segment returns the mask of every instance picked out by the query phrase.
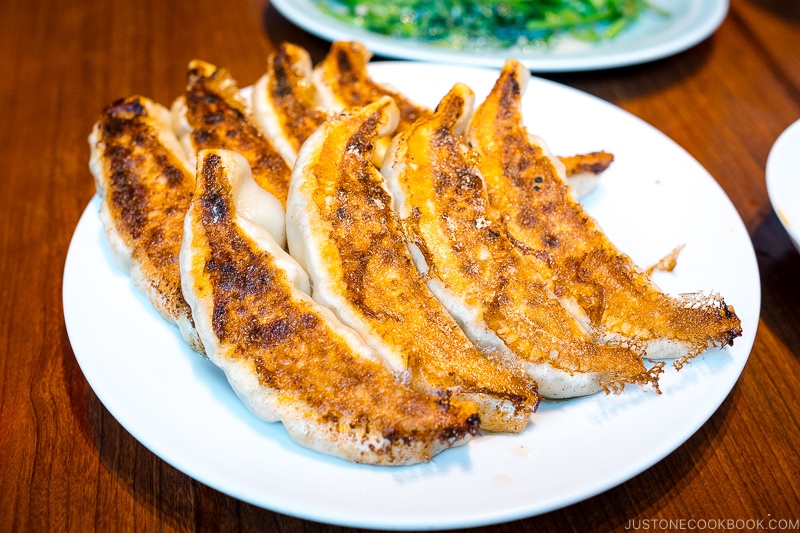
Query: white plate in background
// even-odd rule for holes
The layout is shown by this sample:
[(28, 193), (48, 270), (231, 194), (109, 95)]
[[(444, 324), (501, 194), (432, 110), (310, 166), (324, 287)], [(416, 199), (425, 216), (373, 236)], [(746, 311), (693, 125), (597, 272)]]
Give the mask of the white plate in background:
[[(622, 394), (543, 403), (530, 426), (519, 435), (481, 435), (462, 448), (445, 451), (426, 464), (404, 467), (376, 467), (353, 464), (294, 445), (280, 423), (264, 423), (251, 414), (237, 398), (219, 370), (185, 346), (176, 328), (164, 322), (112, 261), (97, 214), (99, 202), (96, 196), (87, 207), (75, 231), (65, 265), (63, 295), (66, 325), (76, 358), (96, 395), (126, 430), (160, 458), (200, 482), (246, 502), (305, 519), (347, 526), (387, 529), (441, 529), (486, 525), (537, 515), (591, 497), (634, 477), (679, 447), (716, 411), (736, 382), (748, 358), (755, 337), (760, 307), (760, 283), (755, 255), (747, 231), (729, 199), (699, 163), (659, 131), (617, 107), (573, 89), (533, 77), (523, 102), (525, 120), (531, 132), (542, 136), (559, 156), (604, 149), (615, 154), (615, 163), (603, 175), (598, 189), (585, 199), (585, 206), (622, 250), (643, 266), (653, 264), (677, 245), (686, 244), (673, 273), (655, 273), (655, 281), (667, 292), (719, 291), (742, 319), (744, 333), (731, 348), (708, 351), (678, 373), (669, 366), (661, 381), (662, 396), (629, 385)], [(497, 70), (407, 62), (382, 62), (369, 65), (374, 80), (390, 83), (421, 103), (434, 106), (455, 82), (465, 82), (475, 89), (478, 103), (495, 82)]]
[(374, 53), (385, 57), (467, 65), (500, 67), (507, 58), (514, 57), (534, 72), (583, 71), (625, 66), (652, 61), (679, 53), (703, 41), (717, 29), (727, 14), (729, 6), (728, 0), (653, 0), (654, 4), (670, 12), (669, 18), (649, 11), (616, 38), (598, 43), (587, 43), (568, 36), (554, 41), (548, 48), (523, 51), (519, 47), (483, 53), (455, 50), (427, 42), (396, 38), (376, 33), (342, 21), (322, 11), (314, 0), (272, 0), (271, 4), (290, 21), (309, 32), (330, 41), (353, 40), (362, 42)]
[(797, 120), (780, 135), (774, 144), (769, 154), (766, 167), (766, 183), (770, 201), (781, 223), (789, 235), (796, 249), (800, 252), (800, 120)]

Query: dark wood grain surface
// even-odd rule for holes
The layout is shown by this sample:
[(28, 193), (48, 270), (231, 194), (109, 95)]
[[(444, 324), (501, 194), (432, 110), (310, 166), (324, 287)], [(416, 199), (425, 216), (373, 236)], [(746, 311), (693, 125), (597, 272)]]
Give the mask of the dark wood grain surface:
[[(261, 0), (177, 0), (166, 2), (139, 0), (5, 0), (0, 7), (0, 342), (0, 531), (238, 531), (333, 532), (346, 529), (293, 518), (246, 504), (199, 483), (166, 464), (126, 432), (97, 399), (80, 370), (65, 330), (61, 294), (64, 260), (73, 229), (95, 189), (88, 168), (88, 134), (102, 107), (116, 98), (138, 93), (168, 103), (183, 86), (186, 63), (196, 56), (227, 67), (245, 84), (262, 75), (266, 56), (283, 39), (305, 46), (318, 61), (329, 44), (298, 29)], [(717, 178), (741, 215), (755, 246), (761, 274), (762, 303), (760, 323), (750, 359), (738, 383), (716, 413), (690, 440), (656, 465), (623, 484), (591, 499), (534, 518), (477, 529), (481, 531), (624, 531), (633, 524), (657, 530), (669, 520), (781, 520), (797, 529), (800, 509), (800, 260), (769, 204), (765, 184), (765, 165), (772, 143), (787, 126), (800, 117), (800, 5), (794, 0), (732, 0), (729, 16), (712, 37), (685, 52), (653, 63), (605, 71), (546, 76), (603, 98), (643, 118), (679, 143)]]

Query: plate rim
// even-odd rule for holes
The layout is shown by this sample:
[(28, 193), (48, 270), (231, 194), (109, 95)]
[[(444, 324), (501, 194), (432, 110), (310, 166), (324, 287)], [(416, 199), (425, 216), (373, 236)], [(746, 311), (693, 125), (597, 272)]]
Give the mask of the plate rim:
[[(782, 193), (791, 177), (785, 169), (792, 168), (791, 157), (796, 149), (790, 142), (797, 142), (800, 146), (800, 118), (797, 118), (778, 135), (769, 152), (765, 170), (765, 176), (768, 195), (773, 210), (798, 251), (800, 252), (800, 215), (800, 204), (793, 205), (787, 210), (788, 195), (784, 196)], [(791, 214), (790, 220), (785, 219)]]
[[(545, 73), (572, 72), (609, 69), (634, 65), (654, 61), (680, 53), (698, 44), (713, 34), (726, 19), (729, 9), (729, 0), (703, 0), (696, 18), (684, 23), (690, 31), (670, 37), (660, 42), (651, 43), (643, 47), (630, 47), (626, 50), (561, 57), (544, 54), (508, 54), (503, 51), (484, 56), (470, 52), (462, 52), (439, 48), (429, 44), (392, 38), (341, 22), (320, 10), (312, 0), (272, 0), (271, 4), (289, 21), (312, 34), (329, 41), (346, 40), (357, 40), (363, 42), (373, 53), (393, 59), (461, 64), (469, 66), (501, 67), (505, 57), (512, 55), (533, 72)], [(698, 5), (689, 0), (689, 7)]]

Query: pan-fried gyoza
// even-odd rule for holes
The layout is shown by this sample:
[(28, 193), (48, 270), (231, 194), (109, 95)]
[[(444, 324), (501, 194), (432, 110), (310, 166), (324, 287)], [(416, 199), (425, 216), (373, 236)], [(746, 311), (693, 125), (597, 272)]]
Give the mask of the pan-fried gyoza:
[(399, 222), (392, 209), (392, 200), (384, 186), (382, 177), (371, 161), (375, 139), (394, 131), (400, 114), (392, 99), (385, 97), (377, 102), (329, 120), (306, 141), (294, 168), (287, 205), (288, 242), (290, 251), (304, 266), (312, 281), (314, 299), (330, 307), (347, 324), (354, 328), (399, 371), (407, 374), (412, 387), (423, 391), (453, 394), (454, 399), (470, 399), (478, 405), (482, 428), (494, 431), (519, 432), (526, 426), (539, 401), (535, 382), (526, 376), (521, 365), (502, 361), (502, 354), (482, 351), (473, 345), (431, 292), (415, 268)]
[(219, 148), (233, 150), (243, 155), (251, 166), (254, 178), (261, 187), (268, 191), (284, 205), (291, 171), (290, 165), (276, 149), (258, 126), (245, 99), (241, 96), (239, 87), (229, 72), (204, 61), (194, 60), (189, 64), (185, 94), (176, 99), (172, 107), (173, 121), (176, 132), (189, 153), (193, 155), (202, 149)]
[[(369, 74), (367, 67), (372, 54), (364, 45), (358, 42), (340, 41), (333, 43), (327, 55), (313, 70), (313, 79), (324, 106), (332, 112), (338, 112), (353, 107), (357, 108), (374, 102), (385, 96), (392, 97), (401, 112), (396, 132), (405, 131), (413, 122), (431, 112), (428, 108), (413, 101), (392, 87), (374, 81)], [(388, 135), (377, 140), (373, 159), (376, 166), (380, 166), (386, 147), (391, 139)]]
[(306, 447), (353, 461), (379, 465), (401, 465), (426, 461), (444, 449), (465, 443), (476, 433), (480, 423), (473, 403), (452, 401), (448, 397), (412, 391), (380, 360), (355, 332), (341, 324), (330, 311), (314, 302), (307, 294), (308, 282), (305, 272), (278, 244), (257, 218), (251, 217), (247, 204), (259, 201), (258, 187), (249, 184), (253, 178), (245, 158), (226, 150), (204, 150), (198, 156), (197, 185), (186, 220), (180, 258), (183, 288), (210, 360), (223, 370), (231, 385), (254, 414), (268, 421), (281, 421), (292, 438)]
[(613, 245), (596, 222), (569, 193), (560, 165), (541, 140), (528, 134), (522, 120), (520, 105), (522, 93), (531, 73), (516, 61), (508, 61), (503, 69), (492, 91), (474, 113), (466, 133), (470, 146), (478, 155), (479, 167), (487, 186), (492, 218), (499, 223), (510, 240), (533, 262), (563, 303), (598, 337), (606, 340), (623, 338), (644, 347), (647, 356), (655, 358), (678, 358), (677, 367), (711, 346), (726, 346), (741, 334), (741, 324), (732, 307), (717, 295), (694, 294), (672, 297), (662, 292), (632, 260)]
[(496, 350), (509, 350), (525, 362), (526, 371), (537, 380), (542, 396), (556, 398), (571, 397), (622, 388), (626, 382), (656, 385), (660, 367), (646, 368), (638, 354), (621, 347), (596, 345), (550, 291), (529, 260), (512, 245), (489, 216), (483, 182), (473, 166), (462, 142), (461, 135), (472, 110), (474, 95), (467, 86), (458, 83), (439, 104), (433, 117), (419, 120), (406, 132), (395, 137), (387, 152), (382, 171), (393, 194), (410, 239), (419, 251), (416, 257), (421, 270), (428, 276), (431, 289), (461, 323), (475, 343)]
[(368, 75), (369, 50), (357, 42), (336, 42), (316, 67), (302, 47), (283, 42), (267, 59), (265, 73), (251, 89), (241, 90), (228, 71), (200, 60), (190, 61), (185, 88), (170, 110), (142, 96), (133, 96), (110, 104), (92, 130), (90, 166), (101, 202), (100, 214), (112, 255), (164, 318), (176, 324), (187, 343), (223, 370), (233, 390), (258, 418), (282, 422), (291, 438), (303, 446), (352, 461), (377, 465), (414, 464), (467, 442), (481, 430), (516, 433), (526, 429), (542, 398), (569, 398), (638, 385), (658, 391), (665, 358), (675, 358), (677, 368), (710, 346), (728, 346), (741, 332), (740, 320), (719, 295), (666, 295), (649, 279), (652, 271), (674, 269), (679, 248), (645, 272), (614, 246), (576, 200), (591, 191), (615, 157), (603, 151), (556, 157), (524, 127), (519, 105), (529, 74), (518, 62), (509, 61), (486, 99), (473, 114), (474, 93), (458, 82), (433, 111)]
[(178, 260), (183, 228), (183, 221), (194, 187), (194, 167), (182, 149), (171, 127), (169, 110), (145, 97), (131, 96), (108, 105), (95, 125), (89, 139), (91, 154), (90, 167), (101, 202), (100, 215), (111, 251), (116, 261), (165, 319), (176, 324), (184, 338), (195, 351), (202, 353), (203, 349), (192, 320), (191, 313), (182, 293)]
[(322, 106), (313, 81), (311, 60), (306, 50), (301, 47), (283, 42), (268, 58), (266, 72), (255, 84), (252, 92), (253, 112), (257, 122), (287, 162), (293, 165), (302, 144), (332, 113)]

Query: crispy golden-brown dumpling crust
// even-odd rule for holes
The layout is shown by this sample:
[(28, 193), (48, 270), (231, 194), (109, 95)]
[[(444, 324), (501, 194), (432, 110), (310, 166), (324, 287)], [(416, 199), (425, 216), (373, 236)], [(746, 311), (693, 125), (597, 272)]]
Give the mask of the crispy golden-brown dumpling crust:
[(184, 219), (194, 187), (193, 170), (171, 127), (169, 110), (143, 96), (134, 96), (109, 104), (94, 127), (89, 140), (91, 151), (90, 166), (101, 201), (101, 216), (112, 253), (119, 265), (130, 274), (134, 283), (149, 299), (164, 318), (178, 325), (183, 336), (193, 349), (202, 353), (202, 346), (196, 333), (189, 308), (182, 295), (178, 262)]
[(224, 371), (232, 387), (254, 413), (265, 420), (282, 422), (291, 437), (302, 446), (357, 462), (380, 465), (400, 465), (426, 461), (440, 451), (466, 442), (478, 429), (479, 421), (473, 404), (411, 391), (370, 349), (353, 330), (342, 325), (331, 312), (309, 298), (307, 278), (300, 266), (279, 246), (258, 220), (250, 217), (247, 203), (258, 200), (248, 163), (242, 156), (226, 150), (207, 150), (199, 153), (197, 186), (186, 221), (181, 256), (182, 285), (210, 359)]
[(382, 171), (398, 204), (398, 211), (419, 251), (418, 260), (430, 278), (429, 286), (461, 322), (472, 339), (480, 345), (509, 350), (524, 361), (528, 372), (537, 380), (542, 396), (559, 398), (590, 394), (603, 389), (611, 390), (628, 383), (657, 384), (658, 369), (646, 370), (638, 354), (621, 347), (595, 345), (583, 329), (561, 305), (527, 259), (516, 249), (489, 215), (484, 184), (460, 138), (469, 118), (475, 96), (467, 86), (458, 83), (442, 100), (431, 118), (419, 120), (406, 132), (395, 137), (387, 152)]
[(508, 237), (536, 266), (541, 275), (550, 282), (562, 301), (601, 338), (625, 338), (642, 346), (647, 356), (656, 358), (679, 357), (678, 365), (712, 346), (726, 346), (741, 334), (741, 324), (733, 309), (718, 296), (688, 295), (676, 298), (663, 293), (632, 260), (613, 245), (596, 222), (571, 195), (559, 163), (540, 140), (529, 135), (523, 124), (520, 107), (522, 94), (530, 73), (516, 61), (508, 61), (492, 91), (472, 117), (467, 135), (471, 147), (478, 155), (479, 167), (486, 183), (493, 217), (501, 222)]
[(398, 122), (398, 110), (392, 99), (385, 97), (377, 102), (331, 119), (306, 141), (292, 176), (287, 212), (290, 253), (301, 259), (312, 280), (315, 299), (328, 305), (346, 323), (355, 329), (396, 368), (408, 374), (411, 386), (421, 391), (446, 391), (454, 398), (470, 399), (478, 404), (482, 428), (495, 431), (518, 432), (526, 426), (538, 403), (536, 384), (525, 375), (521, 365), (509, 368), (471, 343), (447, 311), (430, 291), (414, 265), (399, 220), (393, 212), (392, 201), (380, 173), (371, 162), (374, 141), (380, 136), (391, 133)]

